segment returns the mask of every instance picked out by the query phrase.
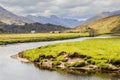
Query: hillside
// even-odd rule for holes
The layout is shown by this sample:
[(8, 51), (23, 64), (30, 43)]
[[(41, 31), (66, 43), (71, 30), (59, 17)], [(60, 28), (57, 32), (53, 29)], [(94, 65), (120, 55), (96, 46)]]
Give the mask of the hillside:
[(6, 23), (7, 24), (11, 24), (9, 25), (13, 24), (20, 25), (24, 25), (26, 23), (33, 23), (33, 21), (28, 19), (24, 17), (18, 16), (7, 10), (0, 6), (0, 21)]
[(87, 24), (82, 25), (78, 26), (75, 28), (69, 31), (72, 31), (77, 32), (75, 31), (80, 32), (84, 32), (87, 30), (85, 29), (89, 27), (94, 29), (94, 31), (95, 29), (98, 34), (105, 33), (118, 32), (120, 32), (120, 15), (115, 15), (117, 16), (112, 16), (100, 19), (94, 21)]
[(120, 10), (118, 10), (114, 11), (109, 12), (108, 10), (108, 12), (104, 12), (97, 14), (94, 16), (89, 18), (85, 21), (81, 24), (85, 23), (88, 23), (92, 21), (96, 20), (110, 16), (120, 15), (118, 14), (120, 14)]
[(30, 33), (31, 31), (40, 32), (44, 32), (57, 31), (62, 31), (67, 29), (69, 29), (62, 26), (55, 25), (51, 24), (45, 24), (35, 23), (27, 24), (27, 23), (24, 25), (9, 25), (2, 23), (0, 25), (0, 33)]

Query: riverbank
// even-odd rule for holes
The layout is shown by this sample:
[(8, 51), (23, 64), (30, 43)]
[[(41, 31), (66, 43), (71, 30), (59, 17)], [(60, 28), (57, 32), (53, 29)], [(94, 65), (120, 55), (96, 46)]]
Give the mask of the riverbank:
[(82, 71), (93, 72), (114, 73), (119, 74), (120, 72), (120, 57), (119, 53), (120, 47), (119, 42), (120, 44), (120, 39), (119, 37), (117, 38), (97, 39), (93, 39), (87, 40), (80, 42), (75, 42), (63, 43), (52, 45), (44, 46), (37, 48), (36, 48), (29, 50), (24, 51), (20, 53), (19, 52), (19, 57), (28, 59), (30, 61), (36, 65), (40, 67), (43, 67), (49, 69), (59, 68), (62, 69), (78, 70)]
[[(29, 63), (24, 63), (18, 60), (11, 58), (9, 57), (12, 55), (14, 55), (22, 51), (23, 51), (35, 48), (42, 46), (44, 46), (58, 43), (65, 42), (69, 42), (82, 41), (87, 39), (91, 39), (88, 37), (82, 37), (84, 38), (71, 39), (67, 40), (51, 41), (45, 42), (47, 41), (43, 42), (36, 42), (26, 43), (12, 44), (4, 46), (0, 46), (0, 70), (1, 68), (0, 75), (0, 80), (19, 80), (17, 79), (24, 80), (22, 79), (27, 80), (34, 80), (32, 79), (41, 80), (50, 80), (48, 79), (55, 80), (80, 80), (78, 79), (86, 80), (90, 79), (91, 80), (109, 80), (113, 79), (112, 80), (116, 79), (119, 80), (120, 78), (120, 76), (112, 76), (107, 74), (109, 73), (92, 73), (94, 74), (89, 73), (84, 75), (84, 73), (87, 73), (85, 72), (84, 72), (79, 75), (76, 75), (80, 73), (80, 71), (79, 70), (73, 70), (74, 71), (76, 71), (77, 74), (73, 73), (72, 71), (72, 70), (63, 70), (62, 68), (62, 70), (58, 68), (51, 71), (52, 70), (48, 70), (40, 68), (39, 68), (33, 64)], [(11, 76), (4, 76), (7, 75), (6, 74)], [(66, 72), (69, 71), (71, 72)], [(47, 77), (44, 77), (45, 76)]]
[(4, 45), (9, 44), (17, 43), (32, 42), (49, 41), (58, 40), (60, 40), (71, 39), (76, 38), (88, 36), (88, 33), (56, 33), (52, 34), (48, 33), (37, 33), (35, 34), (0, 34), (0, 45)]
[[(120, 76), (120, 75), (119, 71), (115, 70), (111, 70), (107, 71), (106, 70), (102, 71), (98, 69), (96, 70), (91, 67), (92, 68), (88, 67), (83, 67), (79, 68), (75, 67), (65, 67), (58, 65), (60, 66), (53, 66), (50, 61), (46, 62), (38, 63), (40, 62), (32, 62), (29, 60), (28, 59), (19, 57), (19, 55), (13, 55), (15, 56), (14, 59), (16, 59), (24, 63), (34, 64), (35, 67), (40, 69), (52, 71), (57, 71), (58, 73), (65, 74), (81, 75), (84, 76), (88, 75), (89, 76), (94, 76), (92, 75), (96, 76), (94, 75), (101, 77), (99, 76), (103, 77), (104, 74), (104, 77), (111, 77), (109, 76), (113, 77), (117, 77)], [(12, 55), (11, 57), (13, 58)]]

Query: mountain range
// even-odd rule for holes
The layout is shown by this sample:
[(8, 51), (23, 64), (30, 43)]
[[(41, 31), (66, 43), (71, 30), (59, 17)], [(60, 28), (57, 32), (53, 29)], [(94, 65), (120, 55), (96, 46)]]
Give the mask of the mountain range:
[(120, 14), (120, 10), (116, 10), (118, 11), (106, 12), (104, 12), (97, 14), (94, 16), (89, 18), (85, 21), (79, 21), (76, 19), (62, 18), (58, 17), (55, 15), (51, 15), (50, 17), (38, 16), (34, 16), (30, 15), (26, 16), (28, 18), (36, 22), (43, 23), (44, 24), (49, 23), (57, 25), (60, 25), (68, 27), (73, 28), (79, 25), (85, 24), (90, 22), (96, 20), (110, 16), (112, 16)]
[(59, 17), (55, 15), (51, 15), (50, 17), (39, 16), (35, 16), (30, 15), (26, 16), (26, 17), (36, 22), (43, 23), (44, 24), (48, 23), (52, 24), (59, 25), (67, 27), (72, 28), (79, 25), (82, 21), (78, 21), (77, 19), (63, 18)]
[(24, 25), (26, 23), (36, 23), (36, 22), (44, 24), (51, 23), (49, 24), (59, 25), (67, 27), (73, 27), (77, 26), (82, 22), (77, 20), (78, 19), (73, 19), (65, 18), (57, 17), (56, 15), (52, 15), (49, 17), (39, 16), (35, 16), (29, 15), (25, 17), (21, 16), (19, 16), (11, 12), (0, 6), (0, 21), (6, 23), (7, 24), (11, 24), (9, 25), (13, 24), (20, 25)]

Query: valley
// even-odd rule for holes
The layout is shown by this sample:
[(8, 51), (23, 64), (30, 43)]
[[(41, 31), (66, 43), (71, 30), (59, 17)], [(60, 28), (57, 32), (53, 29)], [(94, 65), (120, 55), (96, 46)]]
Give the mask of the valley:
[(0, 75), (0, 80), (120, 80), (120, 22), (120, 9), (119, 7), (120, 1), (102, 0), (94, 0), (96, 1), (88, 0), (75, 0), (77, 1), (72, 0), (66, 1), (68, 0), (49, 0), (51, 1), (45, 0), (33, 0), (35, 1), (27, 0), (13, 0), (9, 1), (5, 0), (0, 2), (0, 70), (1, 68)]

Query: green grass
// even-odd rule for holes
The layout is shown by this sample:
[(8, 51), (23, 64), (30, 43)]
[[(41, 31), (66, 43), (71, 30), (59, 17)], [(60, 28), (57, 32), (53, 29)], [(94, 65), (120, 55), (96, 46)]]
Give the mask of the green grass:
[(57, 34), (43, 33), (39, 33), (35, 34), (0, 34), (0, 45), (8, 44), (15, 43), (31, 42), (45, 41), (60, 40), (66, 39), (75, 38), (86, 36), (88, 36), (88, 33), (63, 33)]
[[(86, 55), (86, 57), (82, 59), (84, 59), (89, 64), (98, 65), (96, 66), (100, 67), (102, 66), (100, 65), (105, 65), (101, 67), (105, 68), (107, 67), (105, 66), (109, 66), (104, 64), (108, 64), (119, 65), (120, 63), (120, 38), (105, 38), (103, 39), (91, 39), (79, 42), (73, 42), (61, 43), (53, 45), (44, 46), (37, 48), (36, 48), (29, 50), (24, 51), (21, 55), (26, 58), (27, 58), (32, 61), (33, 61), (37, 58), (38, 58), (39, 55), (43, 55), (48, 56), (46, 55), (51, 55), (55, 57), (57, 57), (57, 56), (59, 53), (64, 51), (65, 52), (69, 54), (70, 55), (76, 52), (80, 54), (78, 55)], [(56, 59), (60, 60), (65, 58), (64, 57), (59, 57)]]

